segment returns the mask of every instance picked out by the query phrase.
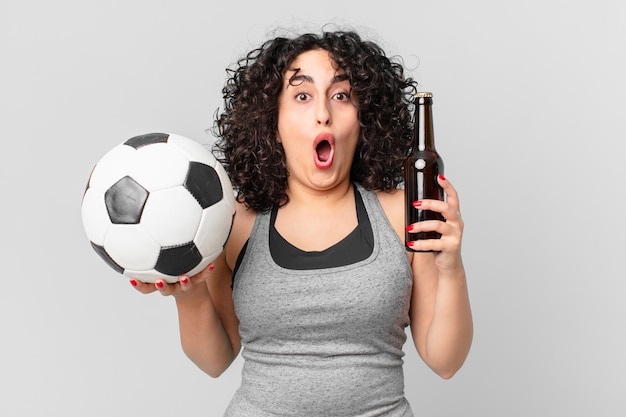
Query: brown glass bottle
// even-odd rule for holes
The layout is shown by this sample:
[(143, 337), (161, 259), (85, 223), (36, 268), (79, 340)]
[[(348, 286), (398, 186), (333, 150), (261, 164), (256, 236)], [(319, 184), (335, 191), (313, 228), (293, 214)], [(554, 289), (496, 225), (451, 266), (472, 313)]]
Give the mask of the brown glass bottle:
[[(444, 165), (442, 158), (437, 152), (435, 148), (432, 111), (432, 92), (418, 92), (415, 97), (414, 135), (411, 153), (405, 163), (404, 177), (405, 181), (405, 227), (414, 223), (429, 220), (444, 220), (441, 214), (433, 211), (416, 209), (412, 204), (414, 201), (427, 199), (444, 200), (444, 193), (437, 181), (438, 175), (443, 175)], [(417, 252), (406, 244), (406, 242), (427, 239), (437, 239), (442, 236), (436, 232), (428, 232), (412, 233), (405, 231), (405, 243), (407, 250)]]

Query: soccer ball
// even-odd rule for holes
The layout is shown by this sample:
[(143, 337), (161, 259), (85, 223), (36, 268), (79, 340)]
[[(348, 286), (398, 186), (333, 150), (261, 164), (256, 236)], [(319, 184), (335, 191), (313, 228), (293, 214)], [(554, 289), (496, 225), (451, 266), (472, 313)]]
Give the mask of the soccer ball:
[(174, 134), (152, 133), (134, 137), (110, 150), (97, 162), (92, 171), (82, 201), (82, 219), (85, 232), (94, 250), (108, 265), (121, 274), (147, 282), (154, 282), (158, 278), (170, 283), (178, 281), (180, 275), (198, 273), (219, 255), (229, 235), (235, 211), (235, 199), (231, 183), (223, 167), (207, 147), (193, 140)]

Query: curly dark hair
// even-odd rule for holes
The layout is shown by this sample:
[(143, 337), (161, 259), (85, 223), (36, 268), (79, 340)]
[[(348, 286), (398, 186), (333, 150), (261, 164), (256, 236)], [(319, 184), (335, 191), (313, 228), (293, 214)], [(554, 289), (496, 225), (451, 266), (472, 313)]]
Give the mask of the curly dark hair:
[(320, 49), (328, 51), (334, 63), (345, 71), (358, 100), (359, 118), (361, 130), (351, 170), (351, 180), (362, 184), (366, 189), (391, 191), (402, 182), (403, 165), (411, 146), (413, 97), (417, 89), (417, 82), (404, 76), (404, 69), (401, 61), (388, 58), (383, 50), (374, 42), (362, 40), (354, 31), (324, 31), (319, 35), (309, 33), (290, 38), (279, 36), (267, 41), (236, 62), (235, 67), (226, 69), (228, 78), (222, 90), (225, 108), (221, 114), (217, 110), (213, 131), (218, 138), (215, 149), (238, 193), (238, 200), (256, 211), (266, 211), (276, 204), (285, 204), (288, 200), (286, 192), (288, 175), (283, 147), (276, 139), (278, 116), (278, 98), (283, 86), (283, 77), (293, 61), (302, 53), (314, 49)]

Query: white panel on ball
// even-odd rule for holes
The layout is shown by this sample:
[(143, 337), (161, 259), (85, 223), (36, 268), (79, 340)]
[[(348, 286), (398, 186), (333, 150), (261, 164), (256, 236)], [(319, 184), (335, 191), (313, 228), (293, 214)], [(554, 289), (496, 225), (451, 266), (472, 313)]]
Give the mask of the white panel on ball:
[(191, 161), (201, 162), (210, 166), (215, 167), (217, 162), (214, 158), (209, 149), (208, 149), (203, 145), (195, 141), (191, 141), (184, 137), (177, 135), (171, 134), (169, 138), (168, 143), (176, 147)]
[(133, 166), (129, 167), (131, 177), (149, 191), (153, 191), (176, 186), (182, 184), (186, 176), (189, 162), (185, 155), (177, 150), (174, 152), (170, 144), (166, 143), (159, 143), (148, 146), (143, 146), (136, 150), (136, 162)]
[(160, 247), (158, 243), (148, 234), (140, 224), (132, 225), (122, 225), (112, 224), (106, 237), (104, 246), (106, 251), (113, 260), (126, 269), (147, 270), (153, 268), (159, 255)]
[(89, 186), (104, 192), (121, 178), (129, 174), (128, 169), (136, 164), (136, 150), (130, 147), (123, 145), (118, 145), (104, 155), (94, 168), (91, 174)]
[(125, 276), (149, 283), (153, 283), (157, 278), (169, 283), (174, 283), (179, 280), (179, 276), (172, 276), (165, 274), (159, 272), (153, 269), (151, 270), (138, 270), (126, 269), (123, 274)]
[[(225, 223), (223, 219), (233, 215), (234, 209), (234, 204), (230, 205), (225, 195), (225, 199), (213, 206), (203, 212), (202, 216), (194, 242), (203, 256), (207, 257), (217, 250), (221, 252), (222, 246), (215, 243), (225, 242), (228, 237), (231, 227), (231, 223)], [(225, 194), (230, 193), (230, 190), (225, 190)]]
[(180, 186), (174, 188), (152, 192), (149, 197), (144, 208), (141, 223), (147, 232), (162, 246), (173, 246), (192, 241), (194, 237), (202, 215), (202, 209), (198, 203), (184, 187)]
[(90, 241), (98, 245), (103, 246), (106, 235), (111, 225), (105, 205), (103, 192), (98, 189), (90, 188), (84, 194), (81, 210), (85, 232)]

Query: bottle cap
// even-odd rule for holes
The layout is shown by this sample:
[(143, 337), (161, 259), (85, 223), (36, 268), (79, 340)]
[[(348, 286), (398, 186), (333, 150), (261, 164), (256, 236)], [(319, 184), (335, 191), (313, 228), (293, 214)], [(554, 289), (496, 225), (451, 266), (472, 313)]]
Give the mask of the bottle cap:
[(416, 98), (432, 98), (433, 96), (434, 95), (430, 92), (417, 92), (415, 95)]

